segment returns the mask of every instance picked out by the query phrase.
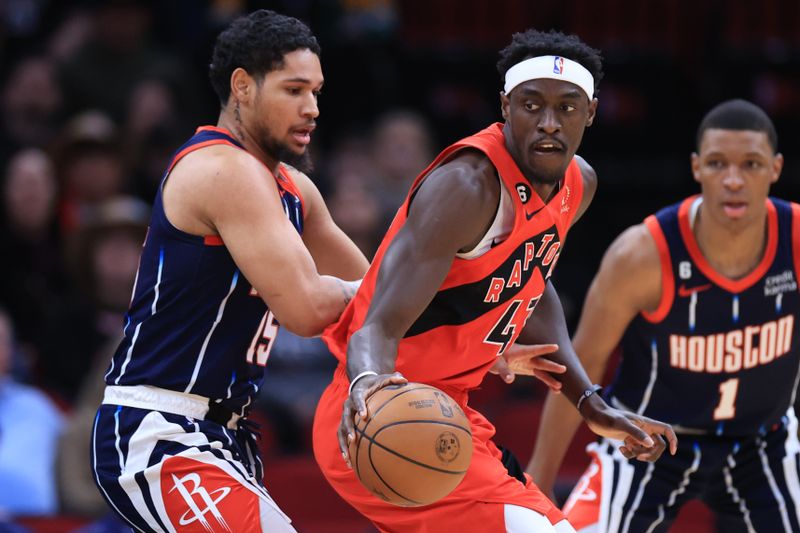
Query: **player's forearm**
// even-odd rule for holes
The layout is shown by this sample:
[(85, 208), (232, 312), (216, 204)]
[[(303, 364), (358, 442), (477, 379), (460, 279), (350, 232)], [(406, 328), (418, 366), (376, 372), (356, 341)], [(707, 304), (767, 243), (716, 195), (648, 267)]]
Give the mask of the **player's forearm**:
[(394, 372), (397, 354), (399, 339), (389, 334), (379, 324), (367, 323), (352, 335), (348, 343), (347, 356), (347, 373), (351, 379), (367, 371), (375, 372), (379, 374), (388, 374)]
[(553, 286), (548, 282), (547, 286), (538, 305), (526, 325), (517, 342), (527, 344), (538, 344), (551, 343), (558, 344), (559, 348), (554, 354), (547, 355), (549, 359), (566, 366), (567, 370), (564, 374), (552, 375), (562, 383), (562, 394), (575, 405), (582, 393), (591, 387), (592, 383), (586, 373), (572, 346), (567, 329), (561, 304)]
[[(329, 325), (337, 320), (358, 289), (361, 281), (346, 281), (330, 276), (319, 276), (317, 289), (306, 294), (297, 295), (292, 305), (282, 309), (280, 315), (277, 309), (273, 309), (281, 325), (291, 332), (301, 336), (310, 337), (318, 335)], [(302, 302), (306, 305), (295, 305)]]

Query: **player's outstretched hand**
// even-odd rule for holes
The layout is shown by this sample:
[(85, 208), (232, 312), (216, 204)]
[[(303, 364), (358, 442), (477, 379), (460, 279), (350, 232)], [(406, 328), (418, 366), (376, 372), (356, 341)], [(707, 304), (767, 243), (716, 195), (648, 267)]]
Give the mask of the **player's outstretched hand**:
[(618, 449), (628, 459), (636, 458), (643, 461), (652, 462), (658, 459), (666, 448), (668, 442), (671, 456), (675, 454), (677, 449), (677, 437), (671, 426), (667, 424), (609, 406), (596, 395), (587, 399), (582, 406), (581, 413), (592, 431), (601, 436), (616, 440), (623, 441), (623, 445)]
[(553, 392), (560, 392), (562, 384), (550, 374), (561, 374), (566, 372), (566, 367), (543, 356), (554, 352), (559, 348), (557, 344), (545, 344), (527, 345), (515, 344), (506, 349), (503, 354), (498, 356), (493, 366), (488, 371), (498, 375), (507, 383), (512, 383), (517, 375), (524, 375), (533, 376), (544, 382)]
[(349, 453), (349, 447), (355, 441), (356, 431), (356, 416), (364, 420), (368, 419), (369, 415), (366, 404), (366, 400), (377, 391), (389, 385), (407, 383), (407, 379), (397, 372), (391, 374), (369, 375), (359, 378), (352, 387), (350, 394), (344, 403), (342, 417), (338, 433), (339, 446), (343, 457), (348, 466), (352, 468)]

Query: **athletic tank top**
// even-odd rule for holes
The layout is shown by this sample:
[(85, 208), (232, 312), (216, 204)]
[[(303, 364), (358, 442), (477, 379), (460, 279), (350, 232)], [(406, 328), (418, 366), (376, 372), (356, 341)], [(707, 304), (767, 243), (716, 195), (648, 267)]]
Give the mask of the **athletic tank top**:
[(577, 161), (571, 160), (559, 191), (546, 204), (535, 194), (506, 149), (502, 126), (499, 122), (446, 148), (416, 179), (406, 200), (397, 213), (354, 299), (345, 310), (339, 321), (326, 330), (324, 338), (334, 355), (344, 364), (346, 357), (346, 346), (350, 335), (361, 327), (368, 310), (383, 257), (395, 236), (405, 223), (410, 202), (414, 192), (431, 171), (462, 149), (471, 148), (482, 151), (496, 168), (504, 186), (512, 193), (515, 214), (513, 228), (507, 238), (479, 257), (471, 259), (454, 258), (451, 268), (434, 298), (409, 329), (399, 344), (396, 368), (412, 381), (423, 381), (448, 391), (458, 401), (465, 401), (464, 391), (477, 387), (497, 356), (513, 344), (536, 305), (555, 266), (569, 227), (579, 207), (583, 192), (583, 180)]
[[(271, 312), (239, 270), (219, 236), (196, 236), (181, 231), (170, 223), (164, 212), (162, 190), (172, 168), (184, 155), (207, 146), (221, 144), (244, 149), (227, 131), (216, 127), (207, 126), (200, 128), (174, 155), (155, 198), (151, 220), (142, 252), (130, 307), (125, 317), (124, 337), (114, 355), (105, 378), (108, 385), (149, 385), (207, 397), (240, 414), (245, 414), (261, 383), (264, 369), (278, 326)], [(303, 228), (303, 208), (301, 195), (284, 168), (275, 179), (286, 215), (300, 234)]]
[(690, 217), (692, 205), (698, 197), (692, 197), (648, 217), (645, 222), (658, 247), (662, 266), (662, 293), (659, 307), (652, 313), (642, 313), (633, 320), (622, 339), (623, 358), (610, 392), (612, 399), (641, 414), (681, 426), (720, 435), (747, 435), (768, 429), (782, 418), (793, 403), (797, 384), (800, 353), (795, 321), (800, 308), (797, 279), (800, 256), (800, 206), (772, 198), (767, 200), (767, 241), (763, 258), (755, 269), (741, 280), (731, 280), (716, 272), (702, 255), (691, 227)]

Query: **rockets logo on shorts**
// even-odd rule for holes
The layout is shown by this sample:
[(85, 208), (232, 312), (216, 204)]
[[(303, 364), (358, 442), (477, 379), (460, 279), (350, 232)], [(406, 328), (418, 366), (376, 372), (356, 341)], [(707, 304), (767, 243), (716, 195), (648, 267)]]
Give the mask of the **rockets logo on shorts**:
[(162, 497), (171, 522), (180, 526), (182, 532), (200, 532), (204, 533), (221, 532), (252, 531), (254, 524), (259, 524), (259, 497), (245, 488), (218, 467), (183, 457), (172, 457), (165, 460), (161, 470)]

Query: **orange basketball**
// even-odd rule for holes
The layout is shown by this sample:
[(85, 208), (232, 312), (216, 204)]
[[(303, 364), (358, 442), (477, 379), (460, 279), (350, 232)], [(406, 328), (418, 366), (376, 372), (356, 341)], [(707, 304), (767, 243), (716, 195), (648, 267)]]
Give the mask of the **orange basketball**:
[(367, 399), (368, 417), (367, 421), (357, 420), (356, 438), (351, 447), (351, 464), (362, 484), (376, 496), (395, 505), (412, 507), (430, 504), (449, 494), (462, 481), (470, 462), (473, 450), (469, 421), (454, 400), (437, 388), (419, 383), (410, 383), (403, 385), (392, 385), (378, 391)]

